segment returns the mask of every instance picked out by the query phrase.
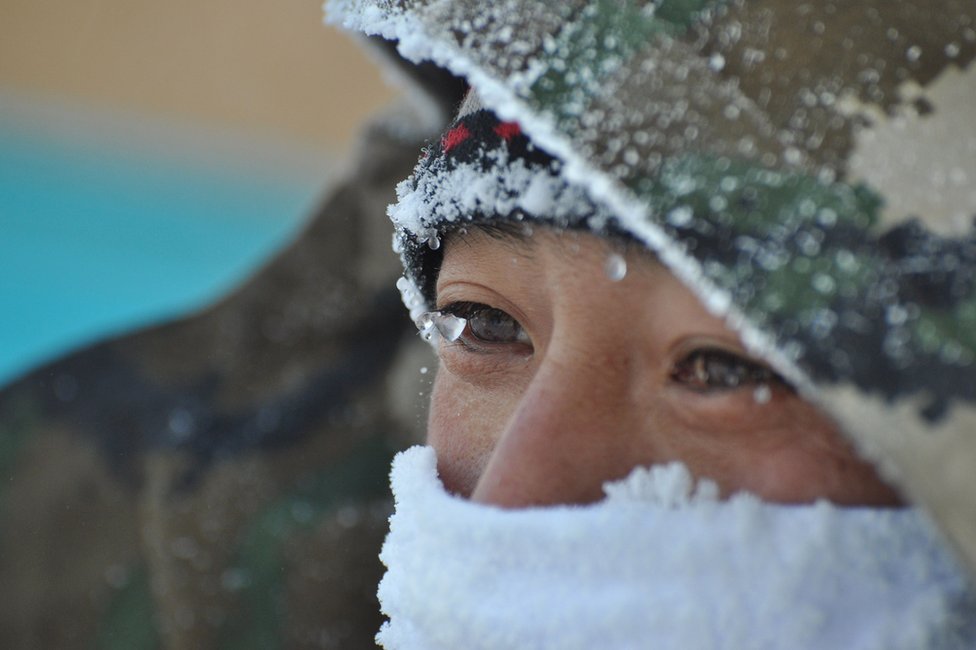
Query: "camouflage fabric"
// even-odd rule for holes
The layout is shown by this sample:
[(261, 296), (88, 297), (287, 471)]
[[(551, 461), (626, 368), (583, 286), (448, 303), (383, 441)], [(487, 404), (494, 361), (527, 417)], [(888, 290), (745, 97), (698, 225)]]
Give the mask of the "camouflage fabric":
[[(976, 139), (970, 115), (976, 99), (976, 6), (969, 0), (857, 0), (841, 3), (796, 3), (783, 0), (598, 0), (551, 3), (538, 0), (508, 0), (490, 5), (467, 0), (335, 0), (331, 16), (348, 27), (398, 40), (403, 56), (431, 60), (467, 77), (486, 105), (503, 119), (517, 121), (534, 142), (562, 161), (565, 178), (588, 189), (590, 198), (614, 214), (611, 226), (645, 242), (716, 313), (724, 314), (749, 345), (837, 418), (863, 452), (909, 495), (931, 512), (972, 568), (976, 566), (976, 502), (971, 498), (976, 455)], [(419, 246), (430, 237), (420, 228), (402, 236)], [(602, 217), (587, 224), (598, 232), (609, 227)]]
[(382, 570), (377, 557), (389, 512), (387, 476), (391, 453), (420, 438), (425, 379), (418, 371), (429, 352), (403, 313), (394, 285), (400, 266), (388, 247), (390, 227), (385, 211), (396, 181), (410, 171), (423, 140), (439, 129), (464, 89), (437, 69), (407, 66), (429, 90), (431, 106), (442, 107), (419, 127), (415, 111), (400, 107), (365, 130), (347, 176), (335, 184), (298, 240), (232, 295), (200, 314), (94, 345), (28, 374), (0, 391), (0, 648), (372, 648), (381, 619), (374, 591)]

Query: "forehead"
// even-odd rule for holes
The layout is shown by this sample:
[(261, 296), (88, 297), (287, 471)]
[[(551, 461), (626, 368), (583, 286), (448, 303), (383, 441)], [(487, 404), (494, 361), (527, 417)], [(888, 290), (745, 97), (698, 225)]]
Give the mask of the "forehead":
[(486, 281), (501, 282), (507, 274), (535, 273), (535, 280), (549, 279), (549, 275), (538, 275), (543, 267), (551, 266), (551, 262), (591, 266), (623, 250), (623, 245), (588, 233), (513, 222), (498, 225), (475, 225), (458, 229), (445, 237), (443, 258), (438, 279), (438, 286), (455, 279), (455, 276), (467, 277), (480, 276)]
[(530, 231), (507, 228), (503, 231), (472, 228), (445, 238), (443, 261), (436, 288), (436, 301), (439, 309), (455, 301), (483, 303), (507, 312), (525, 325), (562, 319), (564, 323), (584, 324), (592, 320), (599, 321), (602, 333), (620, 342), (629, 341), (633, 345), (667, 346), (676, 339), (693, 334), (716, 337), (738, 348), (738, 336), (727, 327), (723, 319), (709, 313), (695, 295), (643, 247), (578, 231), (536, 227)]

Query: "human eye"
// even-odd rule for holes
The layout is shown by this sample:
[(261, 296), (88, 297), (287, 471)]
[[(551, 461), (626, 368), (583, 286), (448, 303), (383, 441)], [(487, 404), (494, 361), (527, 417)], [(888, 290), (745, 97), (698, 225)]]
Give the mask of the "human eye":
[(700, 348), (692, 351), (676, 363), (671, 374), (671, 380), (691, 389), (702, 392), (727, 391), (739, 388), (778, 385), (789, 388), (789, 384), (777, 373), (765, 365), (745, 358), (735, 353), (718, 348)]
[(455, 340), (466, 348), (476, 352), (488, 352), (515, 347), (527, 348), (531, 350), (531, 341), (521, 324), (513, 317), (504, 311), (481, 303), (458, 301), (445, 306), (436, 313), (463, 320), (463, 329), (459, 329)]

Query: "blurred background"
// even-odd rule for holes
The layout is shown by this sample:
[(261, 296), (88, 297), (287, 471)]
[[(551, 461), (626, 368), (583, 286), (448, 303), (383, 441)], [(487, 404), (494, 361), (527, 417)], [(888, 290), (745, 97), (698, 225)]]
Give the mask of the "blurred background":
[(359, 124), (394, 96), (377, 68), (347, 36), (323, 25), (319, 0), (169, 0), (77, 0), (69, 3), (32, 0), (1, 0), (0, 17), (0, 385), (70, 349), (103, 337), (199, 308), (235, 286), (296, 234), (349, 150)]
[(375, 593), (382, 570), (378, 557), (391, 507), (387, 481), (390, 456), (422, 435), (431, 353), (415, 334), (394, 285), (400, 272), (385, 211), (397, 182), (409, 175), (423, 143), (438, 133), (464, 85), (430, 66), (397, 65), (396, 79), (413, 79), (426, 103), (410, 105), (386, 85), (378, 61), (396, 61), (388, 44), (366, 49), (323, 23), (320, 0), (74, 0), (0, 0), (0, 649), (94, 648), (117, 650), (371, 647), (382, 619)]

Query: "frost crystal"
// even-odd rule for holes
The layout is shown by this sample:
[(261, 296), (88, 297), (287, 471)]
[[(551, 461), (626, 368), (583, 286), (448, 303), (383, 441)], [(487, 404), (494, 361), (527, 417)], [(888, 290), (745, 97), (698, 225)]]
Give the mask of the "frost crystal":
[(422, 294), (415, 284), (409, 279), (405, 277), (400, 277), (395, 285), (400, 292), (402, 301), (409, 311), (411, 319), (415, 322), (419, 320), (426, 309), (427, 309), (426, 302)]
[[(434, 311), (424, 313), (414, 322), (421, 336), (425, 341), (433, 342), (436, 333), (449, 342), (456, 341), (463, 332), (467, 324), (466, 319), (447, 313)], [(424, 367), (422, 374), (427, 371)]]
[(707, 479), (696, 480), (682, 462), (673, 462), (669, 464), (635, 468), (628, 476), (621, 480), (604, 483), (603, 490), (609, 501), (628, 501), (652, 503), (671, 508), (678, 508), (694, 504), (708, 503), (717, 501), (719, 494), (718, 486), (712, 481)]
[(678, 206), (667, 213), (667, 221), (672, 225), (679, 227), (685, 226), (691, 222), (693, 215), (692, 209), (688, 206)]

